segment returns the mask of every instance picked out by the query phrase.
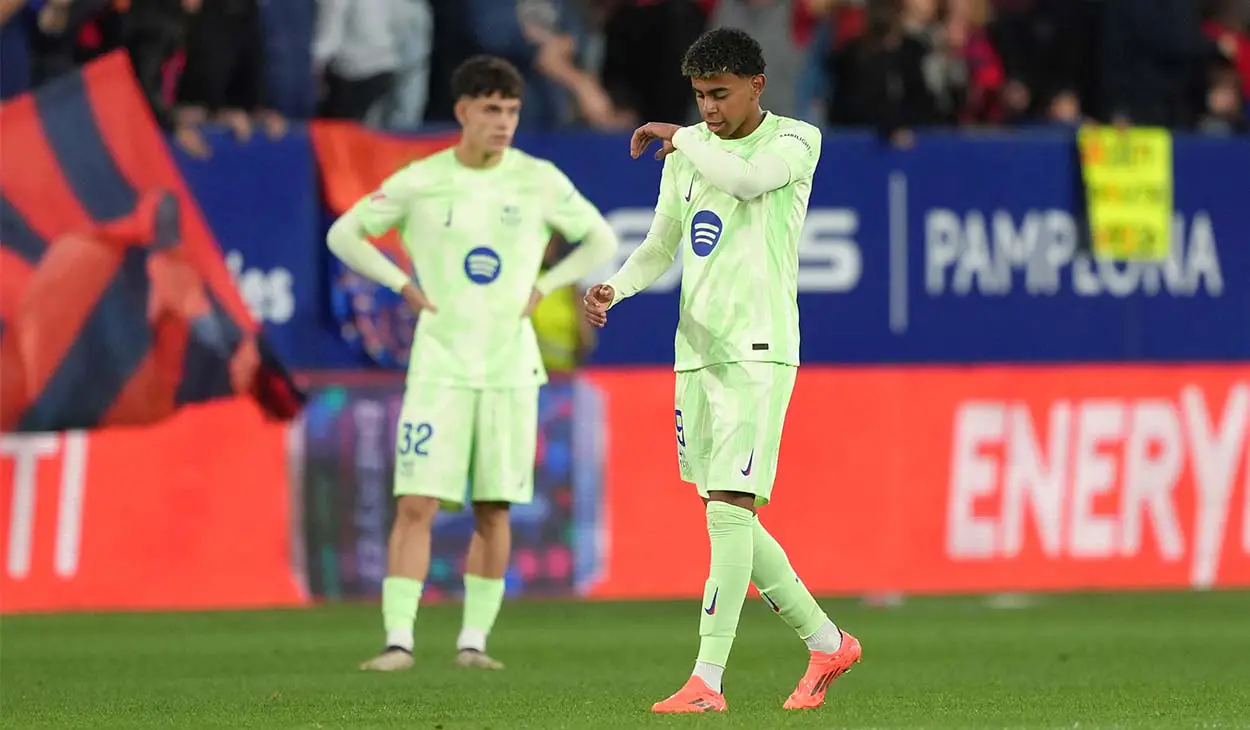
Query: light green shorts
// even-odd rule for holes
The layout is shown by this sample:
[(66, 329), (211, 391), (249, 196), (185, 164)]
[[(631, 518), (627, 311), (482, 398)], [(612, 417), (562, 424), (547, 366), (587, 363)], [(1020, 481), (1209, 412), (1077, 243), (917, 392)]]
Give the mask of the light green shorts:
[(446, 508), (459, 509), (465, 501), (528, 504), (533, 498), (533, 478), (537, 441), (538, 387), (479, 389), (413, 384), (406, 391), (397, 433), (394, 491), (397, 496), (414, 495), (438, 498)]
[(695, 484), (704, 498), (712, 491), (727, 491), (754, 494), (758, 505), (769, 503), (776, 472), (785, 416), (796, 377), (797, 367), (766, 362), (735, 362), (711, 365), (697, 370), (676, 372), (675, 421), (679, 466), (682, 480)]

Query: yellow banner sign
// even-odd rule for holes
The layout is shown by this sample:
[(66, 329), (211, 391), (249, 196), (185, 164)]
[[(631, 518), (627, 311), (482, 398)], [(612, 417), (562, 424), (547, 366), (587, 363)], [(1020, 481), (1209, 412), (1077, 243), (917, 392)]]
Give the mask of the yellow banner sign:
[(1083, 127), (1079, 132), (1078, 140), (1094, 257), (1123, 261), (1161, 261), (1169, 256), (1174, 203), (1173, 188), (1172, 136), (1166, 129), (1144, 128)]

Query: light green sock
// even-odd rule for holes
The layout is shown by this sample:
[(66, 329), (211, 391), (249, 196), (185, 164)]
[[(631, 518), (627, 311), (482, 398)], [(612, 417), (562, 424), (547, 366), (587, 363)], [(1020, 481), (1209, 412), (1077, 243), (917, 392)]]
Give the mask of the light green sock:
[(411, 651), (413, 647), (413, 633), (415, 620), (423, 588), (423, 582), (403, 577), (390, 576), (384, 579), (382, 586), (382, 608), (387, 647), (395, 646)]
[(729, 657), (750, 579), (752, 562), (752, 524), (754, 517), (750, 510), (725, 503), (712, 501), (708, 503), (706, 510), (708, 531), (711, 544), (711, 554), (709, 578), (706, 584), (700, 624), (699, 662), (724, 667)]
[(456, 647), (461, 650), (467, 649), (485, 651), (486, 639), (493, 627), (501, 608), (505, 592), (505, 581), (501, 578), (489, 578), (465, 573), (464, 580), (465, 592), (464, 597), (462, 629)]
[(751, 581), (760, 592), (762, 597), (778, 615), (804, 639), (813, 635), (829, 619), (793, 569), (784, 550), (756, 518), (753, 524), (753, 559)]

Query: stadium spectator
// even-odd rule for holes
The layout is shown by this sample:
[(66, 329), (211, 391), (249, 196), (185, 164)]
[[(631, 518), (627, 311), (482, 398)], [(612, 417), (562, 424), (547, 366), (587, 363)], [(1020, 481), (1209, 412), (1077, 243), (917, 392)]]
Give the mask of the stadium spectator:
[(1205, 112), (1199, 124), (1199, 129), (1206, 134), (1246, 134), (1250, 129), (1243, 93), (1243, 83), (1233, 63), (1226, 61), (1215, 65), (1210, 74), (1210, 81), (1206, 97)]
[(522, 109), (521, 130), (552, 129), (563, 125), (569, 115), (565, 99), (566, 91), (574, 99), (581, 117), (594, 128), (614, 128), (620, 126), (615, 108), (597, 78), (580, 67), (575, 58), (577, 46), (567, 9), (562, 0), (467, 0), (466, 7), (475, 44), (482, 52), (507, 59), (519, 68), (526, 77), (526, 102)]
[(692, 0), (620, 0), (610, 3), (604, 29), (604, 52), (601, 73), (602, 82), (617, 106), (627, 116), (630, 123), (661, 120), (682, 123), (691, 120), (694, 108), (689, 80), (680, 74), (681, 59), (686, 49), (703, 30), (706, 20), (700, 7)]
[(178, 83), (178, 101), (185, 108), (179, 111), (194, 121), (210, 121), (227, 125), (241, 141), (252, 136), (254, 122), (259, 122), (267, 135), (274, 137), (285, 134), (285, 119), (266, 105), (264, 40), (258, 0), (211, 0), (188, 18), (185, 68)]
[(384, 101), (381, 113), (381, 124), (393, 129), (414, 129), (420, 126), (424, 120), (430, 85), (430, 62), (434, 30), (432, 10), (427, 0), (395, 0), (398, 4), (396, 28), (400, 40), (398, 44), (400, 62), (394, 86)]
[[(489, 52), (516, 61), (530, 85), (522, 126), (534, 131), (578, 123), (611, 130), (645, 119), (690, 120), (689, 84), (674, 71), (686, 44), (708, 24), (749, 27), (767, 47), (771, 110), (838, 125), (874, 127), (906, 143), (909, 129), (921, 126), (1044, 123), (1071, 125), (1087, 119), (1188, 128), (1240, 127), (1225, 111), (1231, 68), (1240, 86), (1236, 99), (1250, 99), (1250, 0), (593, 0), (58, 0), (0, 0), (0, 97), (9, 98), (116, 48), (125, 47), (158, 119), (191, 154), (209, 154), (198, 125), (220, 121), (245, 138), (257, 121), (274, 135), (284, 130), (284, 116), (353, 118), (383, 128), (407, 130), (454, 121), (444, 78), (472, 53)], [(318, 86), (327, 93), (317, 110)]]
[(111, 52), (124, 48), (128, 13), (130, 4), (129, 0), (106, 0), (99, 4), (103, 9), (97, 11), (86, 20), (76, 32), (75, 61), (76, 65), (83, 65)]
[(1193, 0), (1135, 0), (1131, 2), (1108, 2), (1106, 7), (1102, 39), (1104, 87), (1109, 118), (1115, 123), (1191, 129), (1197, 119), (1199, 108), (1194, 91), (1201, 88), (1200, 73), (1222, 55), (1231, 55), (1228, 43), (1222, 48), (1201, 32), (1199, 8)]
[(0, 100), (5, 100), (25, 92), (31, 87), (30, 46), (31, 26), (34, 22), (34, 13), (26, 0), (0, 0)]
[(161, 127), (173, 133), (175, 142), (191, 156), (202, 159), (209, 156), (210, 151), (196, 120), (176, 113), (175, 92), (185, 57), (185, 43), (188, 20), (200, 10), (200, 0), (131, 0), (125, 14), (124, 43), (139, 82)]
[(1005, 119), (1009, 121), (1023, 121), (1036, 117), (1071, 117), (1074, 104), (1078, 115), (1082, 110), (1098, 111), (1100, 73), (1097, 64), (1104, 0), (995, 0), (989, 34), (1003, 65), (1006, 78), (1001, 97)]
[(274, 109), (288, 118), (307, 119), (315, 116), (317, 104), (317, 85), (314, 79), (312, 53), (317, 6), (309, 0), (269, 0), (262, 4), (262, 21), (265, 39), (266, 80), (269, 102)]
[(1078, 126), (1087, 120), (1081, 103), (1079, 93), (1073, 89), (1063, 89), (1051, 94), (1045, 113), (1045, 121), (1050, 124), (1074, 127)]
[(865, 31), (862, 35), (849, 41), (830, 56), (831, 73), (835, 90), (830, 105), (830, 123), (839, 126), (873, 127), (896, 143), (905, 146), (911, 142), (913, 128), (934, 125), (941, 121), (937, 99), (926, 79), (924, 65), (931, 51), (917, 31), (927, 30), (916, 25), (921, 16), (916, 10), (924, 10), (917, 2), (909, 2), (912, 11), (905, 13), (904, 0), (868, 0)]
[(74, 70), (89, 57), (89, 51), (80, 48), (79, 34), (94, 17), (108, 9), (113, 0), (43, 0), (32, 5), (37, 8), (37, 23), (31, 39), (32, 82), (35, 87)]
[(469, 57), (479, 52), (473, 36), (465, 0), (429, 0), (431, 9), (434, 32), (431, 49), (428, 92), (425, 116), (426, 123), (455, 124), (454, 109), (455, 102), (448, 82), (454, 70)]
[(834, 43), (839, 9), (852, 6), (861, 7), (863, 0), (804, 0), (796, 7), (795, 41), (802, 49), (803, 58), (796, 90), (794, 115), (814, 124), (820, 124), (827, 116), (827, 101), (833, 93), (832, 79), (824, 60), (830, 53)]
[(312, 54), (315, 76), (324, 84), (324, 98), (319, 112), (322, 117), (363, 121), (372, 116), (373, 121), (380, 119), (380, 105), (393, 90), (401, 65), (400, 0), (319, 0), (317, 21)]
[(987, 33), (989, 14), (988, 0), (948, 0), (949, 4), (943, 31), (944, 50), (948, 57), (948, 64), (958, 84), (958, 105), (956, 111), (957, 121), (964, 124), (1002, 123), (1005, 117), (1001, 96), (1005, 82), (1005, 73), (999, 56)]
[(937, 107), (937, 124), (953, 124), (959, 121), (959, 112), (968, 89), (968, 63), (964, 53), (971, 32), (968, 27), (971, 12), (956, 13), (961, 20), (952, 25), (949, 20), (952, 16), (950, 9), (955, 0), (904, 0), (902, 7), (903, 31), (924, 45), (925, 52), (922, 64), (923, 76)]
[(1250, 23), (1250, 3), (1246, 0), (1215, 0), (1208, 12), (1208, 18), (1203, 27), (1206, 34), (1220, 46), (1224, 55), (1232, 61), (1233, 67), (1240, 80), (1243, 96), (1250, 99), (1250, 37), (1247, 33), (1247, 23)]
[(796, 12), (796, 0), (719, 0), (711, 16), (711, 27), (730, 27), (748, 30), (764, 50), (768, 83), (767, 102), (769, 110), (784, 116), (794, 116), (796, 108), (796, 92), (803, 64), (803, 52), (793, 35)]

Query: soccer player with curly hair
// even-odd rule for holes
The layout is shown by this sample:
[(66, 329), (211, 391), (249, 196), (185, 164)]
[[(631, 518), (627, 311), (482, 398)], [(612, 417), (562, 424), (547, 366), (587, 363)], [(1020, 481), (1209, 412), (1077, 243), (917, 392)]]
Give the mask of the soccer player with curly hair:
[(675, 340), (675, 434), (681, 478), (695, 485), (704, 502), (712, 555), (700, 616), (700, 649), (692, 676), (677, 693), (653, 706), (654, 713), (725, 711), (722, 679), (749, 584), (753, 583), (771, 608), (799, 634), (811, 652), (807, 670), (783, 707), (791, 710), (820, 707), (830, 683), (861, 659), (860, 641), (834, 626), (795, 573), (785, 552), (760, 522), (755, 510), (770, 502), (785, 416), (799, 363), (799, 325), (797, 301), (798, 247), (821, 146), (820, 130), (806, 123), (764, 111), (759, 101), (766, 85), (764, 56), (758, 43), (742, 30), (720, 28), (705, 33), (686, 51), (681, 70), (691, 81), (703, 122), (689, 127), (651, 122), (634, 131), (630, 154), (636, 159), (656, 140), (662, 143), (655, 157), (664, 160), (656, 213), (647, 237), (616, 274), (586, 293), (587, 316), (596, 327), (606, 325), (608, 309), (653, 284), (682, 250), (680, 317)]

